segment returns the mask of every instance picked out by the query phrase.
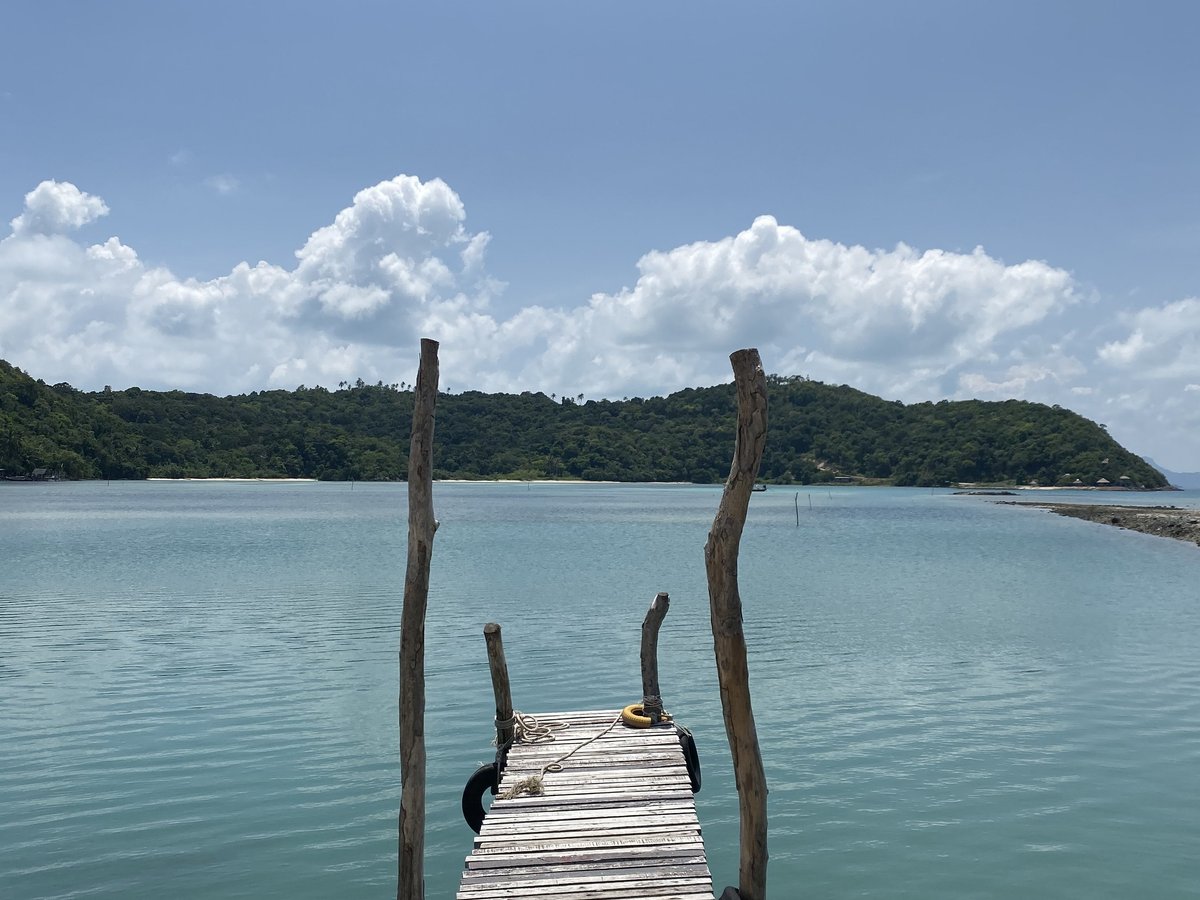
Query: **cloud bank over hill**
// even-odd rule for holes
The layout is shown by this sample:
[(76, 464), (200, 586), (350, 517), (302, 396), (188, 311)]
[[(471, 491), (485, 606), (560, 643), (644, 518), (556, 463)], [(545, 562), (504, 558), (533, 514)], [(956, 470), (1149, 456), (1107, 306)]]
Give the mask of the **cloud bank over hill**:
[(632, 285), (584, 298), (564, 298), (561, 307), (516, 306), (486, 269), (489, 234), (468, 230), (465, 205), (449, 184), (402, 175), (364, 189), (297, 251), (293, 262), (242, 263), (211, 281), (177, 277), (165, 268), (148, 266), (116, 236), (89, 245), (77, 235), (109, 213), (105, 201), (67, 182), (44, 181), (28, 193), (0, 246), (0, 356), (45, 380), (95, 389), (105, 384), (224, 393), (355, 380), (409, 381), (415, 369), (417, 339), (425, 335), (441, 340), (444, 381), (454, 390), (539, 390), (595, 397), (645, 395), (728, 380), (727, 354), (740, 346), (758, 346), (769, 370), (841, 383), (902, 401), (1014, 397), (1061, 404), (1107, 424), (1117, 440), (1183, 469), (1200, 464), (1200, 299), (1187, 298), (1131, 311), (1116, 321), (1098, 321), (1095, 300), (1068, 272), (1040, 260), (1007, 263), (976, 250), (868, 249), (811, 237), (764, 214), (736, 235), (644, 254)]

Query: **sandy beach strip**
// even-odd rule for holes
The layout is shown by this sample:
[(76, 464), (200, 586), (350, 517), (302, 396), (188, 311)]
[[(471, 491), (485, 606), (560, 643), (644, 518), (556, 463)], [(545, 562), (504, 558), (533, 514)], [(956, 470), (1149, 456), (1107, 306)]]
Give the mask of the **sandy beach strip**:
[(1019, 501), (998, 501), (1005, 505), (1042, 508), (1057, 514), (1161, 537), (1165, 537), (1200, 544), (1200, 509), (1168, 506), (1109, 505)]

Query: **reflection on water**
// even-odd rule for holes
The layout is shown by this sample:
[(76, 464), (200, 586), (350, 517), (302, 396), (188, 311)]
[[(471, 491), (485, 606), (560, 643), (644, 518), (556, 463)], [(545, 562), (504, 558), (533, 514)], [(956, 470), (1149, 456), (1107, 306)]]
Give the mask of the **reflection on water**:
[[(1200, 690), (1196, 547), (966, 498), (915, 490), (774, 488), (754, 496), (740, 564), (754, 696), (770, 789), (770, 880), (775, 896), (1192, 897), (1200, 860)], [(404, 538), (402, 485), (118, 484), (0, 486), (0, 893), (6, 897), (378, 897), (393, 889), (397, 799), (396, 660)], [(666, 703), (696, 733), (706, 772), (699, 808), (717, 885), (736, 881), (737, 814), (712, 659), (701, 549), (719, 494), (713, 487), (437, 485), (438, 529), (427, 631), (429, 790), (427, 896), (451, 897), (472, 836), (457, 811), (463, 781), (489, 753), (491, 699), (481, 625), (501, 621), (517, 704), (528, 711), (622, 705), (639, 697), (639, 623), (654, 592), (668, 590), (673, 600), (659, 646)]]

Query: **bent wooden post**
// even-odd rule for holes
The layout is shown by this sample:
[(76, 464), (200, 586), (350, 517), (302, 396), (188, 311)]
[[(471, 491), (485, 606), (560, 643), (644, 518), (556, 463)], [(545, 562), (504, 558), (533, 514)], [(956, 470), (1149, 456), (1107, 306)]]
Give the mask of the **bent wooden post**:
[(765, 444), (767, 425), (767, 401), (765, 377), (757, 349), (744, 349), (731, 354), (738, 404), (736, 440), (731, 468), (704, 550), (710, 601), (710, 612), (724, 721), (732, 755), (740, 812), (740, 858), (738, 894), (741, 900), (765, 900), (767, 857), (767, 787), (752, 709), (741, 603), (737, 578), (738, 553), (752, 489), (758, 473)]
[(397, 900), (423, 900), (423, 865), (426, 774), (426, 755), (424, 733), (425, 684), (424, 679), (424, 633), (428, 594), (431, 550), (436, 527), (432, 499), (432, 448), (439, 369), (436, 340), (422, 339), (414, 402), (408, 472), (408, 544), (399, 654), (399, 744), (402, 787), (400, 807)]
[(658, 636), (661, 625), (669, 609), (669, 595), (665, 592), (659, 592), (652, 601), (642, 625), (641, 648), (641, 668), (643, 692), (642, 713), (651, 719), (653, 724), (658, 724), (662, 719), (663, 705), (659, 684), (657, 650)]
[(496, 744), (499, 749), (512, 741), (514, 732), (513, 710), (509, 678), (502, 640), (501, 627), (498, 623), (489, 623), (484, 626), (484, 634), (495, 701), (495, 714)]

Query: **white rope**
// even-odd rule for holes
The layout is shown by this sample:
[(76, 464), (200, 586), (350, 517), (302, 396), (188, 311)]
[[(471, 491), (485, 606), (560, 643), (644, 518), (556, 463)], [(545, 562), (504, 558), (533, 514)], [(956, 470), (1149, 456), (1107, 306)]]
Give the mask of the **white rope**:
[[(530, 776), (519, 781), (500, 795), (500, 799), (512, 799), (524, 793), (537, 796), (544, 793), (543, 776), (550, 772), (561, 772), (563, 768), (562, 764), (578, 751), (607, 734), (622, 720), (619, 712), (615, 719), (601, 731), (572, 749), (564, 755), (542, 767), (539, 775)], [(555, 740), (555, 733), (570, 727), (569, 723), (556, 721), (542, 722), (534, 716), (514, 711), (515, 723), (514, 727), (515, 741), (533, 744), (550, 743)]]
[(578, 745), (570, 751), (558, 759), (546, 765), (542, 770), (543, 775), (549, 772), (562, 772), (562, 764), (576, 752), (589, 744), (602, 737), (614, 728), (622, 719), (621, 713), (618, 713), (614, 721), (601, 731), (586, 741)]
[(551, 720), (543, 722), (530, 714), (514, 711), (514, 739), (522, 743), (535, 744), (550, 743), (555, 740), (555, 733), (571, 727), (568, 722)]

